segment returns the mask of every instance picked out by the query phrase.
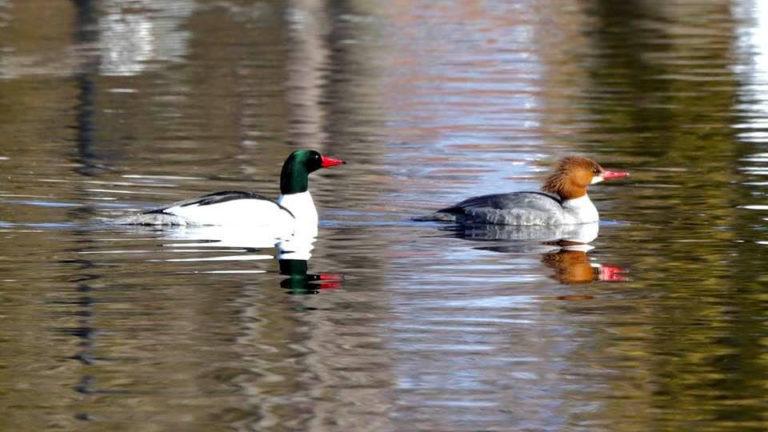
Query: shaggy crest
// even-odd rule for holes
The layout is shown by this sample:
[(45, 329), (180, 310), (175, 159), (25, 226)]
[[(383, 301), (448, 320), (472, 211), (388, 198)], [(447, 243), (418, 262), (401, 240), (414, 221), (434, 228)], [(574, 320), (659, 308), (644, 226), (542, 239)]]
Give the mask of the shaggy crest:
[(585, 195), (588, 186), (592, 180), (592, 177), (600, 174), (603, 170), (601, 166), (595, 162), (587, 158), (576, 156), (571, 156), (560, 160), (554, 173), (547, 177), (542, 188), (545, 192), (556, 194), (565, 200), (573, 199)]

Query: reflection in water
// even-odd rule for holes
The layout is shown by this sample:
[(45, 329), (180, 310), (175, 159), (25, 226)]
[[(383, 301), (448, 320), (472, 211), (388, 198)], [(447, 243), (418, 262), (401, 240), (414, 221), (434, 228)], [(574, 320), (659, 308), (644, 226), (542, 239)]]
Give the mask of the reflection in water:
[(619, 266), (611, 264), (603, 264), (590, 260), (588, 253), (594, 248), (590, 243), (598, 237), (599, 222), (586, 224), (543, 226), (525, 226), (482, 224), (461, 224), (442, 229), (455, 233), (456, 237), (476, 241), (495, 241), (494, 245), (477, 247), (476, 249), (511, 254), (541, 254), (543, 263), (555, 271), (553, 278), (561, 283), (569, 284), (602, 281), (618, 282), (627, 280), (625, 276), (626, 270)]
[(101, 10), (98, 26), (101, 41), (99, 45), (100, 71), (102, 75), (120, 75), (127, 76), (139, 74), (152, 67), (156, 62), (180, 61), (186, 53), (190, 33), (181, 26), (193, 12), (195, 7), (195, 2), (191, 0), (132, 0), (128, 2), (121, 0), (107, 0), (99, 3)]
[[(74, 45), (67, 48), (58, 47), (54, 52), (19, 52), (12, 48), (5, 51), (0, 40), (0, 77), (15, 78), (38, 74), (65, 76), (79, 72), (84, 59), (98, 58), (98, 72), (100, 76), (135, 76), (148, 71), (156, 70), (170, 62), (181, 62), (188, 53), (190, 34), (182, 25), (194, 14), (197, 2), (190, 0), (108, 0), (102, 1), (76, 0), (71, 2), (75, 10), (77, 33), (90, 35), (85, 37), (77, 37)], [(14, 5), (6, 9), (6, 2), (0, 2), (0, 28), (4, 27), (6, 19), (14, 14), (9, 11), (23, 13), (24, 7), (36, 5)], [(58, 19), (67, 19), (66, 12), (60, 4), (56, 9), (51, 8), (50, 13), (56, 13)], [(34, 17), (38, 25), (42, 18)], [(46, 30), (59, 30), (55, 27)]]
[(750, 25), (740, 31), (736, 40), (736, 46), (739, 54), (742, 58), (742, 63), (736, 70), (743, 82), (740, 95), (740, 109), (744, 112), (743, 123), (734, 126), (740, 129), (739, 138), (743, 142), (762, 143), (768, 143), (768, 134), (765, 130), (768, 126), (768, 93), (766, 89), (768, 82), (768, 2), (757, 0), (750, 0), (734, 6), (736, 16)]
[(286, 289), (291, 294), (316, 294), (323, 290), (340, 288), (343, 278), (342, 274), (328, 273), (308, 273), (308, 260), (286, 259), (279, 259), (279, 268), (280, 274), (288, 277), (280, 281), (280, 286)]
[(323, 105), (326, 96), (324, 95), (323, 74), (329, 67), (330, 50), (328, 44), (327, 35), (331, 28), (329, 10), (324, 2), (309, 0), (288, 0), (285, 14), (288, 34), (293, 47), (287, 58), (286, 98), (291, 105), (291, 111), (289, 141), (305, 147), (320, 148), (328, 139), (326, 130), (328, 119), (325, 118), (327, 112)]
[[(741, 58), (741, 63), (736, 70), (742, 83), (739, 99), (740, 122), (733, 127), (738, 130), (738, 137), (743, 142), (748, 143), (748, 147), (743, 151), (740, 168), (744, 175), (743, 185), (750, 190), (751, 200), (747, 203), (743, 203), (738, 207), (754, 213), (745, 217), (753, 220), (760, 216), (761, 220), (757, 225), (764, 225), (768, 218), (768, 205), (759, 198), (768, 196), (768, 40), (768, 1), (750, 0), (734, 6), (735, 14), (748, 25), (739, 32), (736, 41), (737, 52)], [(768, 237), (764, 234), (753, 240), (760, 245), (768, 245)]]
[(340, 288), (344, 275), (333, 273), (308, 273), (308, 263), (316, 238), (312, 236), (295, 235), (281, 240), (278, 244), (278, 258), (280, 275), (288, 276), (280, 282), (281, 287), (286, 288), (290, 294), (318, 294), (320, 290)]
[[(491, 430), (601, 431), (680, 430), (765, 430), (768, 361), (765, 356), (766, 212), (766, 2), (755, 0), (591, 0), (399, 2), (279, 0), (170, 1), (106, 0), (47, 1), (0, 0), (0, 241), (0, 430), (125, 430), (140, 418), (145, 429), (294, 431)], [(557, 241), (569, 233), (489, 233), (467, 228), (464, 241), (402, 221), (473, 191), (494, 193), (513, 185), (531, 188), (550, 161), (571, 153), (590, 154), (638, 173), (630, 186), (596, 188), (592, 197), (606, 218), (630, 222), (617, 229), (604, 222), (591, 251)], [(317, 242), (282, 246), (274, 239), (242, 239), (250, 233), (174, 233), (91, 225), (92, 212), (105, 217), (214, 190), (259, 190), (275, 196), (280, 163), (297, 145), (332, 149), (357, 163), (318, 179), (314, 193), (324, 224)], [(603, 261), (625, 263), (634, 273), (624, 284), (574, 283), (627, 276)], [(285, 295), (321, 291), (342, 283), (314, 269), (337, 269), (345, 274), (344, 287), (321, 295)]]
[(558, 251), (546, 253), (542, 255), (542, 262), (555, 271), (552, 277), (560, 283), (569, 284), (587, 283), (595, 281), (616, 282), (626, 281), (626, 270), (619, 266), (611, 264), (604, 264), (591, 261), (587, 253), (582, 250), (573, 250), (568, 247), (564, 247)]
[[(287, 238), (275, 238), (268, 234), (264, 235), (255, 230), (226, 228), (222, 226), (173, 227), (160, 231), (162, 239), (172, 242), (163, 245), (178, 251), (190, 251), (205, 254), (201, 256), (167, 259), (174, 262), (201, 262), (206, 261), (235, 262), (271, 260), (273, 256), (262, 253), (266, 250), (276, 248), (280, 275), (288, 276), (279, 283), (282, 287), (288, 289), (291, 294), (315, 294), (324, 289), (340, 288), (344, 276), (336, 273), (308, 273), (308, 267), (316, 237), (309, 235), (293, 235)], [(224, 267), (206, 271), (210, 273), (223, 274), (264, 273), (259, 269), (247, 270)], [(207, 252), (217, 252), (213, 257)]]
[[(95, 109), (96, 79), (100, 59), (94, 55), (83, 56), (75, 74), (76, 84), (78, 90), (77, 101), (74, 111), (76, 115), (75, 122), (77, 153), (75, 160), (78, 164), (76, 170), (84, 176), (93, 176), (98, 169), (97, 158), (94, 151), (95, 117)], [(84, 0), (75, 3), (77, 7), (77, 23), (74, 37), (77, 44), (88, 44), (98, 42), (100, 34), (93, 28), (97, 17), (92, 1)]]
[(562, 242), (582, 244), (586, 246), (598, 237), (599, 229), (599, 221), (594, 223), (561, 225), (506, 225), (484, 224), (461, 224), (447, 229), (456, 232), (459, 237), (463, 238), (481, 240), (509, 240), (521, 242), (521, 246), (525, 247), (526, 243), (531, 246), (543, 243), (549, 244)]

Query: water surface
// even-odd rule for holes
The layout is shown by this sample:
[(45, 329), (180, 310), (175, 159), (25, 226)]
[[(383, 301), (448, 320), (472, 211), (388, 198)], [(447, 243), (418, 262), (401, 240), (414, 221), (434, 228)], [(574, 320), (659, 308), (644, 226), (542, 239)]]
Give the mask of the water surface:
[[(768, 372), (766, 304), (768, 227), (768, 8), (761, 1), (489, 1), (481, 2), (141, 1), (72, 2), (0, 0), (0, 410), (0, 430), (150, 430), (529, 431), (766, 430)], [(607, 167), (632, 171), (631, 179), (590, 189), (603, 218), (591, 250), (543, 244), (506, 231), (467, 230), (410, 219), (471, 195), (535, 188), (557, 158), (572, 154), (590, 155)], [(290, 151), (307, 146), (346, 159), (348, 166), (313, 174), (310, 184), (323, 221), (316, 241), (292, 246), (293, 256), (253, 233), (118, 227), (104, 221), (138, 210), (218, 190), (241, 189), (277, 195), (280, 165)]]

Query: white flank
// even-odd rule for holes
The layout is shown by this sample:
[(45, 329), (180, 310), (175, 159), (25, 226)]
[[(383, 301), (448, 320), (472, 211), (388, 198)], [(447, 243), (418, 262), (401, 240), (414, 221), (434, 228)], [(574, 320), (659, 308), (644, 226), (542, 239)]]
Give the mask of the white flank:
[(262, 228), (271, 230), (292, 232), (294, 225), (294, 218), (287, 212), (271, 201), (258, 199), (238, 199), (209, 205), (197, 205), (177, 206), (166, 209), (165, 213), (174, 214), (186, 220), (189, 225), (220, 225), (241, 226), (251, 228)]

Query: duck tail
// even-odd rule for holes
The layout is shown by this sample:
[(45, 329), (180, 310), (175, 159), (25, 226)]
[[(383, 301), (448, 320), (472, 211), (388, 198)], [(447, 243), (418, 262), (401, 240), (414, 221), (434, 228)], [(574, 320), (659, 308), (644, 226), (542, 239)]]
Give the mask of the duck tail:
[(413, 221), (422, 222), (455, 222), (457, 219), (456, 214), (439, 211), (428, 215), (417, 216), (412, 218)]

